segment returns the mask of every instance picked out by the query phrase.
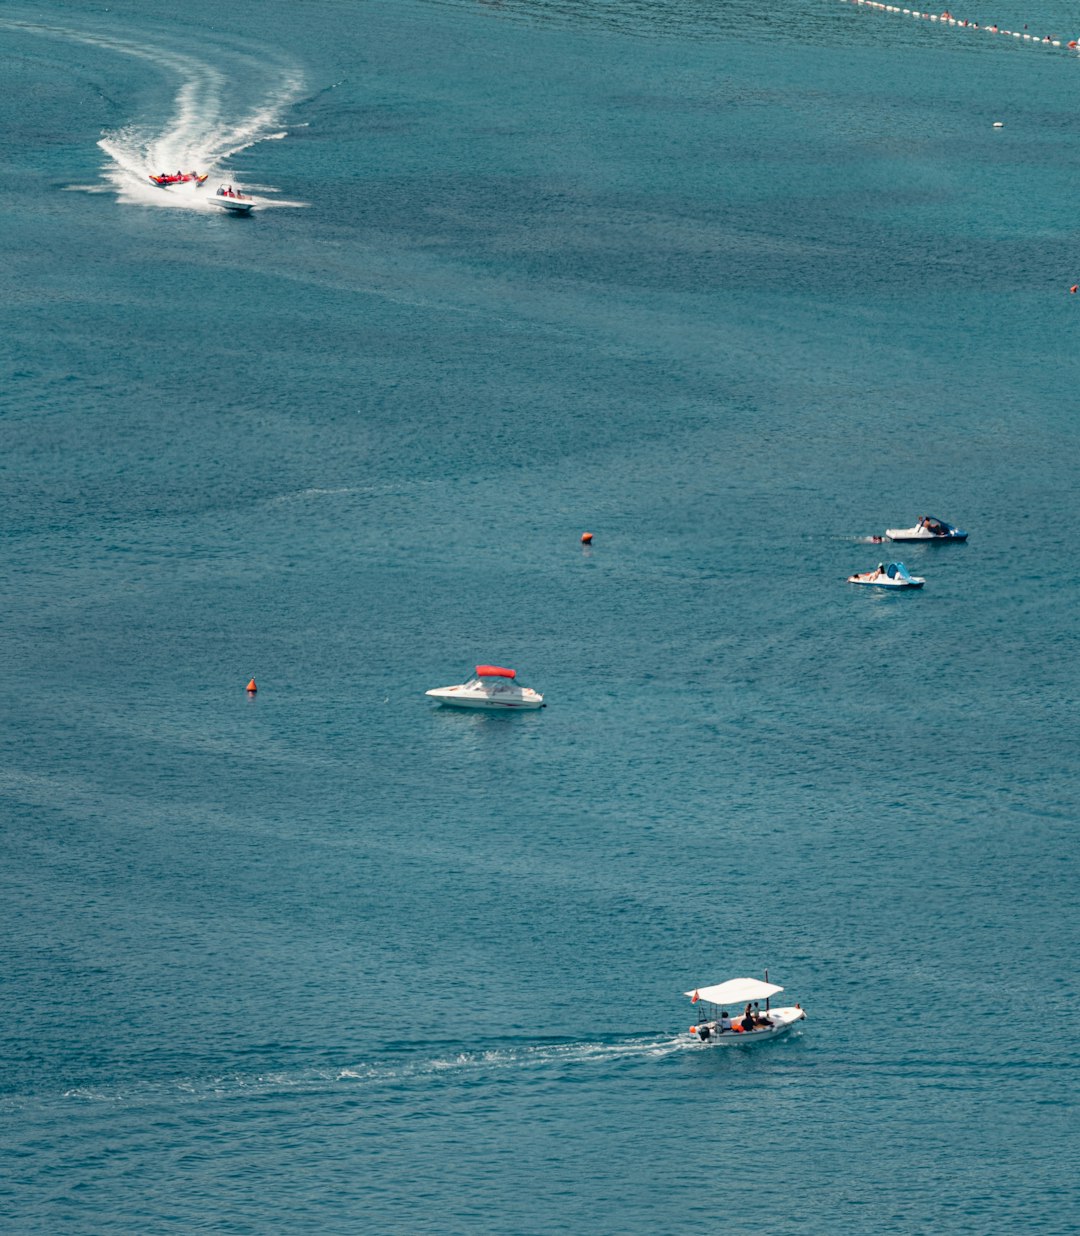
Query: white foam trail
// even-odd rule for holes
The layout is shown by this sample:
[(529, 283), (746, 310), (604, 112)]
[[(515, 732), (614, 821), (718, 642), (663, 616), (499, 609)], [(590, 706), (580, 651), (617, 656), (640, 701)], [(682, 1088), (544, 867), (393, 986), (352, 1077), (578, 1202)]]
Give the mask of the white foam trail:
[[(189, 184), (162, 189), (150, 183), (149, 175), (177, 171), (220, 172), (224, 161), (263, 140), (283, 140), (288, 132), (281, 127), (284, 114), (301, 93), (304, 79), (298, 67), (284, 62), (273, 63), (271, 55), (261, 48), (257, 54), (222, 48), (218, 56), (232, 72), (185, 52), (66, 27), (0, 20), (0, 27), (83, 44), (146, 61), (179, 80), (172, 113), (161, 130), (133, 123), (102, 137), (98, 145), (108, 158), (102, 176), (121, 201), (182, 208), (213, 209), (213, 202)], [(235, 109), (228, 105), (236, 79), (260, 81), (259, 97)]]
[(153, 1082), (130, 1079), (120, 1083), (0, 1095), (0, 1116), (16, 1111), (33, 1101), (36, 1105), (80, 1102), (129, 1105), (138, 1102), (154, 1102), (164, 1097), (199, 1102), (248, 1094), (343, 1093), (343, 1087), (413, 1084), (421, 1087), (437, 1077), (442, 1084), (454, 1085), (456, 1078), (583, 1067), (613, 1063), (656, 1060), (686, 1051), (711, 1050), (708, 1046), (682, 1035), (640, 1037), (615, 1041), (574, 1041), (534, 1044), (508, 1044), (484, 1049), (457, 1048), (441, 1055), (434, 1044), (430, 1052), (410, 1051), (339, 1067), (318, 1067), (189, 1077)]
[[(638, 1038), (619, 1041), (582, 1041), (498, 1047), (476, 1051), (462, 1050), (448, 1057), (434, 1056), (407, 1059), (393, 1069), (395, 1078), (417, 1077), (430, 1073), (444, 1074), (460, 1070), (485, 1072), (595, 1063), (607, 1060), (657, 1058), (700, 1046), (686, 1035), (673, 1038)], [(341, 1070), (338, 1077), (368, 1081), (378, 1079), (385, 1066), (362, 1065)]]

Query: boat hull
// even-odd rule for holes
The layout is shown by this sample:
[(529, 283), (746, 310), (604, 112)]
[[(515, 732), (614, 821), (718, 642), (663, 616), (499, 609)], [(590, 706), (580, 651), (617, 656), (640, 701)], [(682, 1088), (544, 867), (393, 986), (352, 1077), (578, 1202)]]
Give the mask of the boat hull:
[(968, 532), (955, 529), (941, 534), (935, 534), (924, 528), (916, 528), (909, 529), (886, 529), (885, 535), (889, 540), (899, 543), (928, 543), (954, 541), (961, 542), (966, 541), (968, 537)]
[(215, 196), (213, 200), (216, 204), (228, 213), (239, 215), (249, 215), (255, 205), (254, 201), (231, 199), (220, 196)]
[(774, 1025), (768, 1028), (759, 1028), (749, 1031), (742, 1032), (735, 1030), (720, 1031), (715, 1022), (704, 1023), (690, 1030), (692, 1037), (706, 1044), (727, 1047), (739, 1047), (774, 1039), (787, 1032), (795, 1025), (805, 1019), (805, 1011), (797, 1007), (790, 1007), (770, 1010), (770, 1015), (774, 1021)]
[(444, 705), (460, 708), (503, 712), (536, 710), (543, 707), (543, 696), (537, 696), (533, 699), (527, 698), (496, 698), (479, 694), (464, 693), (458, 688), (451, 687), (428, 690), (425, 695)]
[(852, 577), (847, 582), (857, 585), (888, 590), (909, 590), (923, 588), (926, 579), (914, 577), (909, 581), (903, 582), (897, 582), (889, 580), (881, 581), (864, 580)]

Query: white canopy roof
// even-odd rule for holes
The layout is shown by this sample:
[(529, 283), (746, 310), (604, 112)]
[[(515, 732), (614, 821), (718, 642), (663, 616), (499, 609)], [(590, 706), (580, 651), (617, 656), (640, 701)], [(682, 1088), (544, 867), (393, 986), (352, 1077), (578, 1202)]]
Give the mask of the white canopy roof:
[[(722, 1005), (726, 1004), (737, 1005), (751, 1001), (765, 999), (783, 990), (783, 987), (752, 978), (736, 978), (713, 986), (699, 988), (696, 992), (699, 999), (710, 1003)], [(689, 991), (684, 994), (693, 999), (696, 991)]]

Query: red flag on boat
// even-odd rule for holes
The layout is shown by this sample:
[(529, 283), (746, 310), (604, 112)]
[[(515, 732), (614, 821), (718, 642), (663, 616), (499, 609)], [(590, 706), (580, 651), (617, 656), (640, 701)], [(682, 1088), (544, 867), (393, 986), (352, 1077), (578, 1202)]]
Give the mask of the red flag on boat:
[(695, 991), (691, 999), (694, 1004), (698, 1003), (699, 997), (699, 992), (696, 988)]

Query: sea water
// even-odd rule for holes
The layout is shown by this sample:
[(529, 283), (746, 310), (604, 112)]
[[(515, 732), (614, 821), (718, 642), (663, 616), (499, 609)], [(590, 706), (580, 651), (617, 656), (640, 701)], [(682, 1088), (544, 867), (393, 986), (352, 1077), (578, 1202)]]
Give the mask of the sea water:
[[(1080, 61), (1068, 50), (830, 0), (778, 7), (676, 0), (182, 4), (44, 2), (0, 8), (5, 74), (0, 221), (0, 542), (2, 546), (0, 1226), (11, 1232), (661, 1232), (720, 1223), (770, 1232), (1075, 1230), (1080, 1222), (1076, 692), (1078, 283), (1075, 206)], [(747, 1051), (695, 1045), (687, 989), (766, 970), (809, 1015), (790, 1036)], [(514, 666), (549, 702), (540, 713), (495, 717), (432, 707), (423, 691), (463, 680), (480, 660)], [(958, 18), (1072, 40), (1074, 13), (1055, 0), (1005, 14), (977, 0)], [(971, 531), (967, 545), (879, 546), (867, 538), (931, 512)], [(844, 579), (895, 557), (928, 581), (921, 593), (877, 595)], [(225, 216), (209, 199), (225, 183), (260, 198), (251, 218)], [(206, 189), (158, 190), (149, 174), (208, 170)]]

